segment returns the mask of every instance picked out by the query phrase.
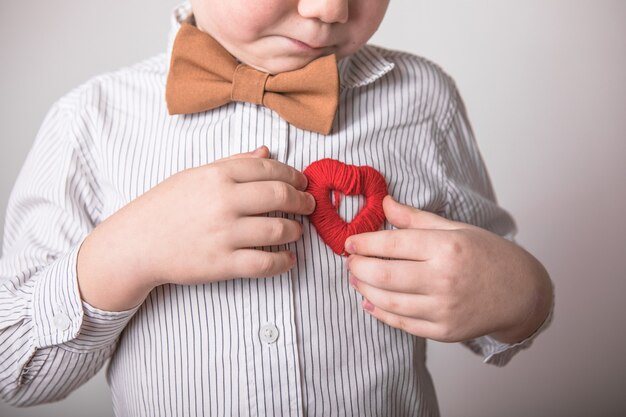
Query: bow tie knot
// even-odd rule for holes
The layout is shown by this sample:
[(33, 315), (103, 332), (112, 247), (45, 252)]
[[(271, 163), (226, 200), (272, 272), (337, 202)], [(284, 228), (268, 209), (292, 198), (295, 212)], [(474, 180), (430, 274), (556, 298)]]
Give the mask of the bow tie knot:
[(213, 109), (233, 101), (241, 101), (265, 106), (275, 111), (288, 122), (299, 128), (326, 134), (330, 133), (338, 105), (339, 79), (336, 56), (329, 55), (318, 58), (299, 69), (274, 75), (257, 70), (245, 64), (241, 64), (213, 38), (189, 23), (183, 23), (174, 42), (166, 88), (166, 98), (169, 114), (184, 114), (195, 113)]
[(231, 101), (243, 101), (259, 105), (263, 105), (263, 100), (265, 93), (265, 86), (270, 74), (259, 71), (244, 64), (241, 64), (237, 66), (233, 75), (233, 79), (231, 93)]

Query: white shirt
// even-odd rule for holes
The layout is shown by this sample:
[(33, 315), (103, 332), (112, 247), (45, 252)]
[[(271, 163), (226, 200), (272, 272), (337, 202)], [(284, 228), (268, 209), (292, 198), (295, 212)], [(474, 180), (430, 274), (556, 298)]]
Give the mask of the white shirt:
[[(13, 404), (27, 405), (62, 399), (92, 376), (110, 359), (107, 372), (116, 416), (438, 416), (437, 398), (425, 362), (425, 340), (385, 325), (361, 310), (362, 297), (349, 287), (345, 261), (324, 244), (306, 216), (274, 213), (303, 222), (304, 234), (299, 241), (265, 250), (294, 250), (299, 261), (291, 271), (266, 279), (240, 279), (197, 286), (165, 285), (155, 288), (140, 307), (126, 312), (105, 312), (80, 300), (76, 274), (76, 256), (83, 239), (103, 220), (174, 173), (267, 144), (273, 158), (301, 171), (316, 160), (330, 157), (348, 164), (372, 166), (386, 177), (390, 194), (400, 202), (487, 229), (513, 240), (515, 221), (496, 202), (490, 181), (453, 80), (434, 64), (421, 57), (368, 45), (340, 62), (341, 100), (332, 133), (326, 136), (294, 128), (269, 109), (240, 101), (199, 114), (168, 116), (164, 90), (172, 41), (181, 20), (191, 12), (188, 2), (175, 9), (169, 51), (122, 70), (97, 76), (62, 97), (49, 111), (14, 185), (7, 209), (0, 272), (0, 398)], [(549, 318), (538, 332), (519, 344), (508, 345), (486, 336), (463, 343), (490, 364), (503, 365), (548, 325)], [(362, 207), (362, 199), (345, 196), (338, 214), (349, 219)]]

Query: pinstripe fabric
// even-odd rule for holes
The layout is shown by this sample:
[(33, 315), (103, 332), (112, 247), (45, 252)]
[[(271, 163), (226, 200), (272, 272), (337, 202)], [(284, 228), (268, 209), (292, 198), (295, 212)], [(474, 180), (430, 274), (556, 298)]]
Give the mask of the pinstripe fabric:
[[(454, 83), (439, 67), (420, 57), (367, 45), (356, 54), (340, 61), (341, 91), (340, 106), (331, 135), (325, 136), (292, 127), (270, 110), (247, 103), (232, 103), (210, 112), (169, 117), (163, 98), (169, 54), (162, 54), (125, 69), (97, 76), (60, 99), (47, 114), (9, 198), (0, 270), (0, 397), (13, 404), (26, 405), (62, 399), (110, 360), (107, 372), (116, 416), (438, 416), (438, 408), (432, 381), (425, 365), (425, 340), (384, 325), (361, 311), (361, 297), (348, 287), (344, 261), (323, 243), (305, 216), (271, 213), (303, 222), (304, 237), (293, 244), (263, 248), (272, 251), (294, 249), (299, 260), (291, 271), (268, 279), (241, 279), (198, 286), (163, 285), (155, 289), (140, 307), (126, 312), (105, 312), (80, 301), (76, 278), (76, 254), (85, 236), (108, 216), (176, 172), (266, 144), (273, 158), (302, 170), (315, 160), (331, 157), (349, 164), (373, 166), (385, 176), (390, 192), (398, 201), (485, 228), (512, 239), (516, 228), (510, 215), (498, 206)], [(529, 346), (538, 332), (522, 343), (507, 346), (486, 336), (464, 343), (489, 363), (503, 366), (516, 352)], [(345, 197), (340, 206), (341, 216), (350, 219), (364, 205), (361, 197)], [(187, 2), (175, 10), (170, 45), (181, 18), (190, 12)], [(260, 335), (261, 325), (274, 325), (279, 337), (271, 344)]]

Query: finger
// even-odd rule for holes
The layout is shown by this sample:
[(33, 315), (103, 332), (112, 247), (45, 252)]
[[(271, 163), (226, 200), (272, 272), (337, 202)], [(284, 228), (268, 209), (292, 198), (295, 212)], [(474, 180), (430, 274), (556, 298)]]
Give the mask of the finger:
[(413, 318), (395, 314), (384, 310), (377, 306), (367, 299), (363, 300), (363, 307), (366, 312), (382, 322), (392, 327), (399, 329), (416, 336), (425, 338), (434, 339), (438, 336), (438, 324), (425, 320)]
[(236, 249), (285, 244), (299, 240), (302, 235), (302, 227), (301, 223), (290, 219), (266, 217), (252, 217), (240, 217), (234, 224), (231, 233), (232, 239), (231, 243)]
[(269, 149), (264, 144), (262, 146), (254, 150), (248, 152), (244, 152), (232, 155), (218, 160), (219, 161), (224, 161), (242, 158), (268, 158), (270, 154)]
[(411, 206), (402, 204), (396, 201), (388, 194), (383, 200), (383, 208), (385, 216), (390, 223), (400, 229), (433, 229), (454, 230), (463, 226), (458, 222), (453, 221), (428, 211), (418, 209)]
[(362, 233), (351, 236), (346, 240), (345, 248), (348, 253), (368, 256), (385, 257), (417, 261), (425, 261), (433, 258), (437, 253), (438, 247), (441, 243), (444, 236), (448, 231), (425, 229), (397, 229), (393, 230), (384, 230)]
[(387, 260), (374, 257), (370, 257), (357, 255), (350, 255), (348, 259), (348, 267), (351, 274), (355, 276), (358, 280), (374, 287), (390, 291), (426, 295), (431, 294), (433, 290), (433, 281), (429, 272), (427, 263), (420, 261), (394, 260)]
[(300, 190), (306, 190), (308, 183), (308, 179), (303, 173), (290, 166), (274, 160), (265, 158), (237, 158), (224, 162), (223, 168), (226, 174), (236, 182), (241, 183), (245, 183), (261, 181), (281, 181), (287, 183)]
[(251, 249), (240, 249), (232, 252), (230, 262), (233, 272), (236, 277), (246, 277), (255, 278), (268, 277), (280, 274), (289, 270), (295, 265), (295, 255), (290, 251), (273, 252)]
[(389, 291), (371, 286), (364, 282), (357, 279), (353, 276), (350, 277), (350, 285), (373, 304), (378, 307), (388, 312), (402, 316), (423, 320), (431, 321), (435, 318), (436, 306), (433, 298), (425, 295)]
[(291, 185), (280, 181), (263, 181), (259, 182), (254, 182), (237, 184), (237, 188), (234, 194), (236, 201), (232, 201), (232, 205), (237, 212), (242, 215), (253, 215), (267, 213), (273, 211), (282, 211), (290, 213), (308, 215), (314, 211), (316, 202), (313, 196), (309, 193), (300, 191), (296, 189)]

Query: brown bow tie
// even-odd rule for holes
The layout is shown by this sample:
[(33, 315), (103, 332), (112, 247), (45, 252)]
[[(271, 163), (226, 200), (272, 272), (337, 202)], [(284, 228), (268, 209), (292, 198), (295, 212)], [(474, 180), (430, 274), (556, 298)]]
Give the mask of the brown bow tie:
[(272, 75), (257, 70), (245, 64), (241, 64), (209, 35), (188, 23), (183, 23), (174, 42), (166, 88), (166, 98), (169, 114), (184, 114), (200, 112), (221, 106), (231, 101), (242, 101), (263, 105), (275, 111), (288, 122), (299, 128), (326, 134), (330, 134), (338, 103), (339, 79), (335, 55), (324, 56), (313, 61), (301, 69)]

